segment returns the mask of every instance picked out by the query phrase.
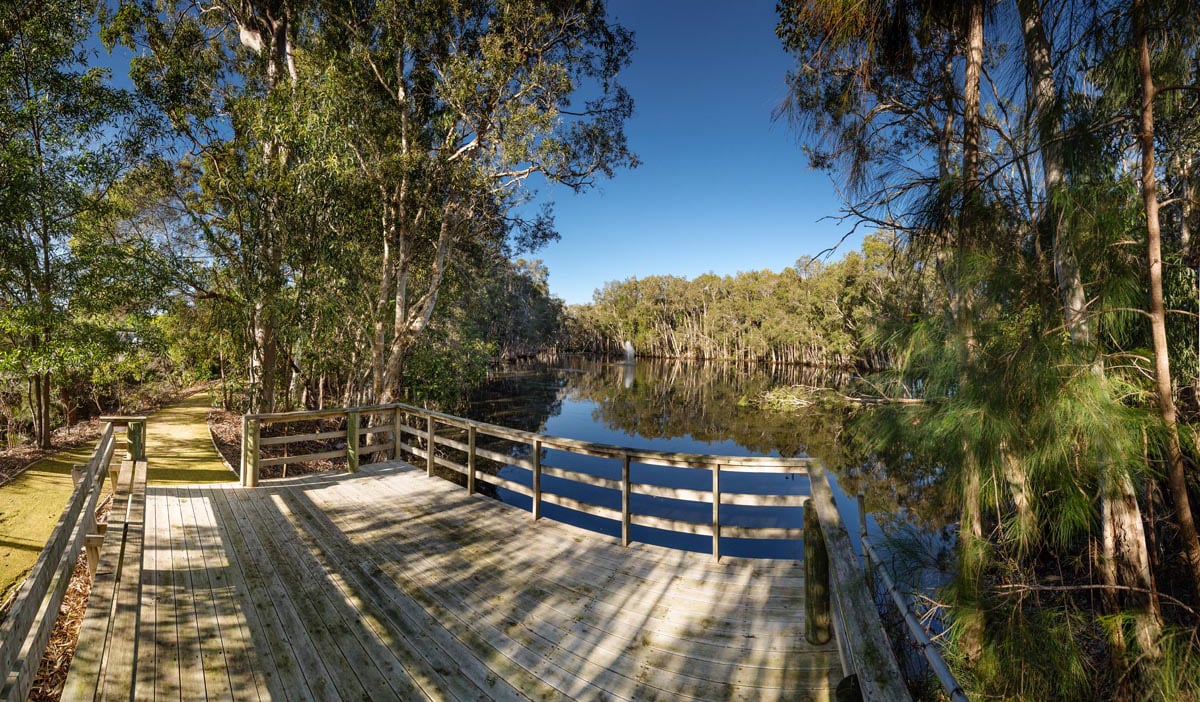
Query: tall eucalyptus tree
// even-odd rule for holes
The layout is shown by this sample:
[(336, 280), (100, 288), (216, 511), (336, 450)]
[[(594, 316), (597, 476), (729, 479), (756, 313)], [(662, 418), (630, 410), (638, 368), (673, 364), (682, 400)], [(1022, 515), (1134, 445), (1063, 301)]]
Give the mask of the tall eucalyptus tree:
[(529, 180), (534, 176), (581, 191), (620, 167), (637, 165), (622, 128), (632, 111), (632, 100), (616, 81), (632, 50), (632, 35), (609, 20), (603, 3), (593, 0), (548, 3), (529, 0), (473, 0), (469, 2), (382, 0), (352, 6), (330, 6), (319, 19), (326, 32), (310, 46), (314, 79), (306, 85), (307, 113), (324, 116), (315, 164), (331, 169), (361, 216), (353, 219), (373, 226), (338, 235), (357, 240), (369, 325), (365, 354), (371, 369), (369, 394), (380, 402), (398, 396), (406, 355), (417, 337), (428, 328), (449, 269), (475, 249), (512, 250), (534, 247), (555, 235), (548, 211), (531, 218), (520, 218), (516, 208), (530, 200)]

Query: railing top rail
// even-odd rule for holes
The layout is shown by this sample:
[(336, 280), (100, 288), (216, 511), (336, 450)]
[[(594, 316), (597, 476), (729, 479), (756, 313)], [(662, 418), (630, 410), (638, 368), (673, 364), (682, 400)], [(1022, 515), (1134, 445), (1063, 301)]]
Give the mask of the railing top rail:
[(660, 451), (585, 441), (571, 438), (540, 434), (460, 417), (401, 403), (390, 403), (357, 407), (275, 413), (246, 414), (245, 419), (268, 423), (326, 418), (344, 415), (352, 411), (360, 413), (379, 412), (397, 409), (427, 417), (431, 416), (445, 423), (465, 428), (473, 427), (486, 434), (527, 443), (539, 441), (543, 447), (617, 458), (627, 455), (635, 462), (644, 461), (697, 467), (730, 466), (752, 467), (757, 466), (786, 467), (806, 470), (817, 461), (810, 457), (791, 458), (762, 456), (738, 456), (680, 453)]
[(121, 426), (126, 425), (131, 422), (146, 421), (149, 417), (142, 415), (116, 415), (112, 416), (101, 416), (99, 419), (100, 422)]

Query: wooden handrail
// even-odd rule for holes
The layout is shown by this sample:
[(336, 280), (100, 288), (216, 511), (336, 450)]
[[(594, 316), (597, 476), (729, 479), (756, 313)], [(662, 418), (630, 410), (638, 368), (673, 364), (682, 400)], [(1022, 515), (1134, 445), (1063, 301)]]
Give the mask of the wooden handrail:
[[(98, 539), (102, 533), (96, 524), (95, 514), (115, 446), (114, 425), (138, 425), (137, 418), (110, 418), (106, 418), (100, 439), (88, 463), (73, 470), (75, 487), (44, 548), (15, 595), (11, 611), (0, 627), (0, 700), (25, 700), (32, 686), (42, 657), (47, 646), (80, 552), (88, 545), (89, 569), (94, 570)], [(139, 450), (131, 444), (130, 451)]]
[(399, 410), (467, 430), (474, 425), (479, 432), (498, 438), (529, 444), (540, 440), (545, 448), (609, 458), (619, 458), (624, 454), (629, 454), (634, 462), (658, 465), (711, 469), (713, 465), (720, 464), (723, 471), (745, 467), (773, 467), (784, 468), (791, 472), (805, 468), (816, 461), (810, 457), (788, 458), (760, 456), (727, 456), (656, 451), (541, 434), (446, 414), (402, 403), (391, 403), (361, 407), (276, 413), (246, 414), (244, 418), (262, 425), (346, 416), (352, 410), (361, 415)]
[[(727, 536), (767, 539), (799, 539), (801, 528), (755, 527), (721, 524), (721, 505), (764, 507), (802, 506), (807, 498), (802, 495), (764, 494), (740, 492), (722, 485), (721, 474), (738, 472), (807, 474), (815, 459), (756, 456), (724, 456), (655, 451), (540, 434), (451, 415), (401, 403), (349, 408), (245, 415), (243, 422), (242, 484), (250, 488), (258, 484), (262, 467), (345, 456), (348, 471), (356, 470), (359, 456), (389, 449), (396, 460), (406, 453), (422, 460), (429, 475), (437, 465), (467, 476), (468, 491), (474, 493), (477, 478), (527, 496), (532, 500), (531, 510), (534, 520), (541, 518), (544, 502), (621, 522), (622, 543), (630, 543), (630, 526), (638, 525), (712, 537), (714, 559), (719, 559), (722, 531)], [(709, 489), (686, 489), (634, 480), (628, 467), (633, 463), (705, 470), (712, 475)], [(635, 513), (630, 505), (634, 494), (711, 505), (712, 520), (695, 521)], [(608, 458), (620, 463), (621, 479), (603, 478), (545, 463), (543, 459), (546, 450)], [(621, 511), (545, 489), (542, 476), (620, 493)], [(305, 431), (294, 436), (261, 437), (262, 425), (279, 424), (345, 417), (346, 431)], [(262, 447), (345, 436), (345, 449), (321, 450), (313, 453), (263, 457)], [(531, 457), (524, 459), (476, 446), (479, 434), (528, 446)], [(475, 464), (480, 457), (527, 471), (528, 482), (480, 473)], [(361, 437), (391, 431), (393, 441), (363, 448)], [(455, 427), (468, 435), (459, 439), (439, 435), (438, 427)], [(463, 452), (467, 459), (461, 463), (439, 454), (438, 449)], [(383, 415), (373, 428), (358, 419)]]

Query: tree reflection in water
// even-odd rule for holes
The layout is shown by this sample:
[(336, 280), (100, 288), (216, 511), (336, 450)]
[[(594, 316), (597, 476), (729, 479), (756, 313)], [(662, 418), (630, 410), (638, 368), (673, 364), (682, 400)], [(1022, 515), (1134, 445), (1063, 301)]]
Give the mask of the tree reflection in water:
[[(843, 388), (851, 379), (844, 373), (791, 365), (686, 362), (640, 359), (633, 365), (573, 356), (554, 366), (510, 366), (495, 374), (453, 411), (463, 416), (528, 431), (637, 448), (679, 452), (742, 455), (812, 456), (821, 459), (841, 483), (842, 511), (853, 533), (858, 509), (847, 495), (864, 492), (868, 509), (884, 525), (915, 524), (928, 536), (945, 530), (950, 515), (934, 472), (905, 452), (890, 446), (877, 433), (873, 413), (884, 410), (850, 405), (831, 393), (808, 406), (785, 411), (762, 409), (754, 401), (767, 390), (788, 386)], [(548, 451), (544, 463), (618, 478), (616, 462)], [(655, 479), (707, 490), (710, 478), (703, 470), (676, 478), (680, 470), (642, 466), (634, 470), (655, 471)], [(646, 530), (636, 540), (704, 551), (709, 548), (706, 537), (689, 538)], [(548, 516), (607, 533), (616, 533), (617, 524), (557, 508), (545, 510)], [(794, 544), (783, 553), (759, 549), (760, 542), (730, 545), (743, 555), (792, 555)], [(527, 508), (528, 498), (481, 484), (481, 492)], [(487, 444), (480, 445), (518, 457), (527, 457), (530, 448), (498, 441)], [(524, 473), (489, 461), (479, 461), (482, 470), (515, 478)], [(799, 519), (799, 509), (785, 508), (771, 520), (780, 525)], [(781, 492), (807, 494), (807, 479), (799, 479), (787, 487), (771, 486)], [(683, 514), (683, 507), (663, 501), (654, 508), (664, 514)], [(783, 476), (746, 476), (748, 480), (781, 480)]]

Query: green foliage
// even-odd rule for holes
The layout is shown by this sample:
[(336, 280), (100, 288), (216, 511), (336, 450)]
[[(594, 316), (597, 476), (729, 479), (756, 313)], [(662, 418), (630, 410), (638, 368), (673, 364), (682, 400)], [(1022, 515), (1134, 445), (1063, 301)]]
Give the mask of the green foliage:
[(862, 252), (848, 252), (842, 260), (824, 265), (807, 258), (778, 273), (760, 271), (720, 277), (708, 273), (690, 281), (670, 275), (608, 283), (595, 293), (592, 304), (570, 308), (567, 322), (568, 349), (620, 354), (624, 341), (630, 341), (639, 355), (658, 357), (755, 360), (837, 366), (880, 368), (888, 363), (879, 342), (890, 323), (905, 321), (906, 302), (891, 240), (880, 234), (865, 239)]

